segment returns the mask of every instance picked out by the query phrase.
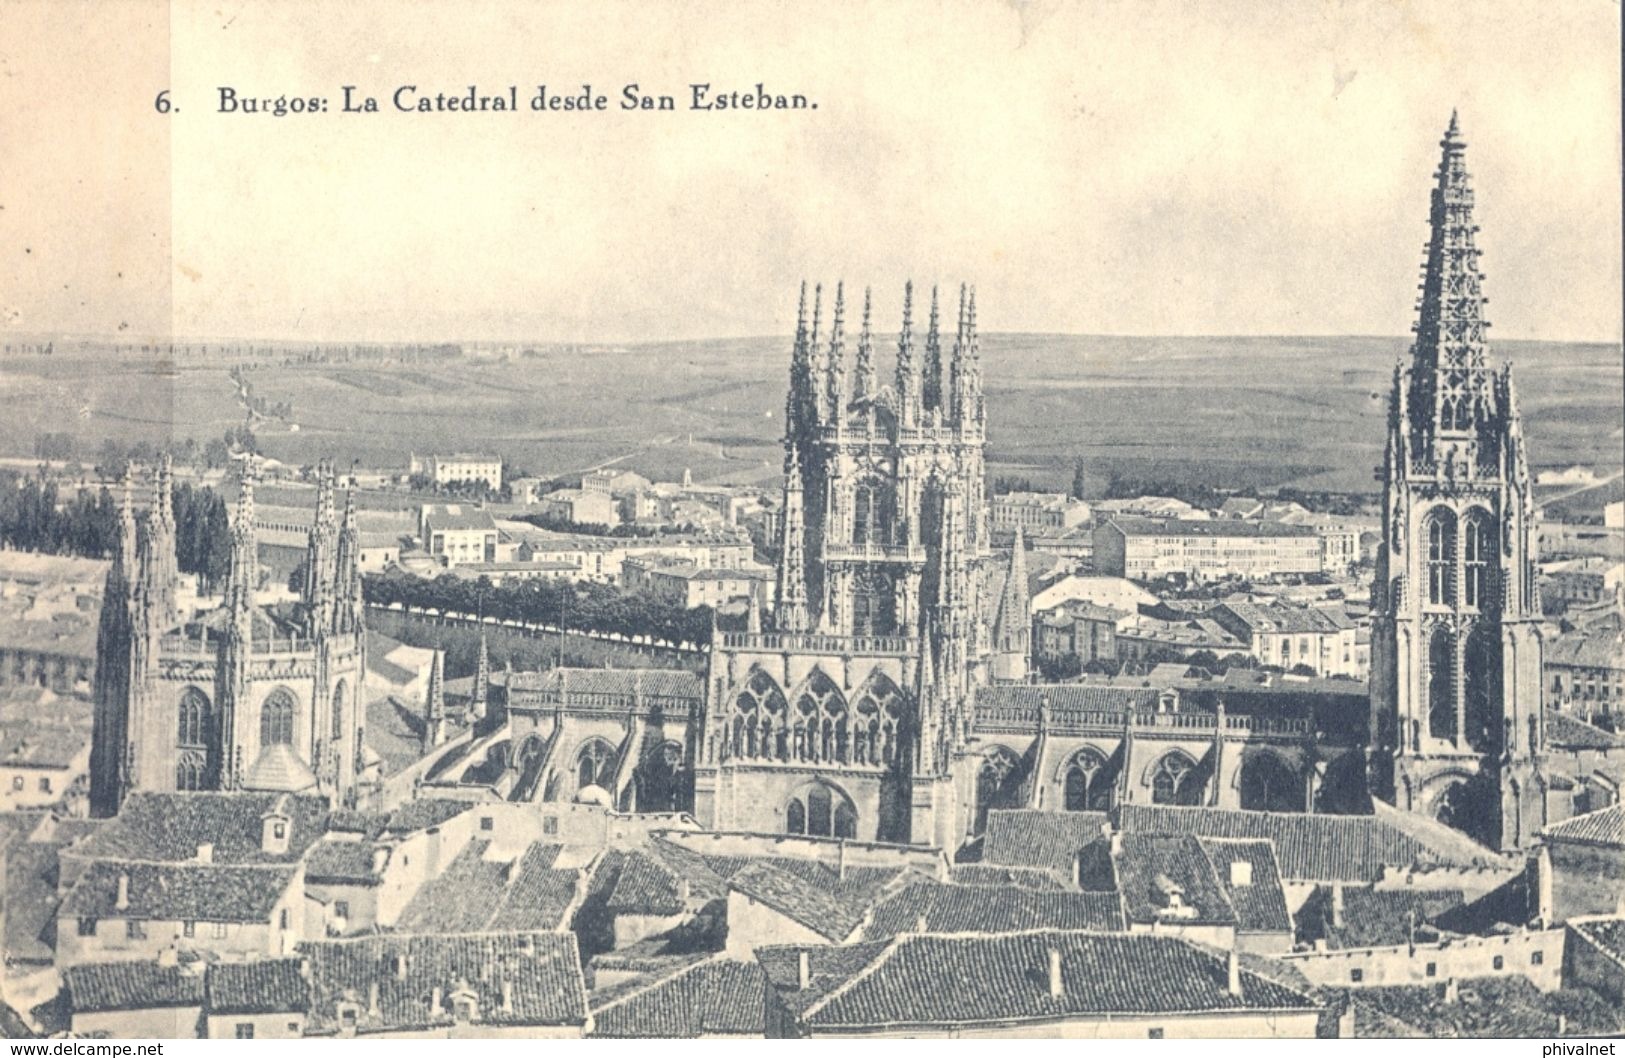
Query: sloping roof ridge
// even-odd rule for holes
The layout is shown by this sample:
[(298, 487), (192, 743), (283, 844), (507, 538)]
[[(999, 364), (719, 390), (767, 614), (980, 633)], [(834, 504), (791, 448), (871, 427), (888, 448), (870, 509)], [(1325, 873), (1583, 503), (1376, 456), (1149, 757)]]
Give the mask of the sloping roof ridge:
[(647, 981), (627, 992), (615, 996), (602, 1006), (590, 1009), (594, 1015), (610, 1010), (635, 998), (639, 998), (658, 988), (671, 984), (690, 973), (721, 962), (742, 962), (742, 960), (728, 959), (726, 951), (719, 951), (706, 958), (676, 965), (664, 973), (658, 971)]
[(803, 1010), (800, 1015), (801, 1020), (809, 1019), (832, 1001), (845, 993), (870, 976), (880, 967), (889, 961), (902, 946), (904, 938), (912, 935), (901, 934), (885, 942), (885, 947), (863, 968)]
[[(1191, 834), (1187, 836), (1210, 871), (1214, 881), (1218, 896), (1233, 918), (1237, 927), (1241, 924), (1242, 916), (1231, 897), (1227, 874), (1221, 871), (1210, 855), (1200, 835)], [(1262, 841), (1274, 845), (1267, 839), (1253, 839)]]

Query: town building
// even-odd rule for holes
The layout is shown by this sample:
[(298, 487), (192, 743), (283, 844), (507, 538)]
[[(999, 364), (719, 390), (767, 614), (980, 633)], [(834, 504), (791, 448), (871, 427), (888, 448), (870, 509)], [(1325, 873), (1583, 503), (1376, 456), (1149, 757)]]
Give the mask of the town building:
[(1553, 915), (1557, 921), (1592, 915), (1625, 915), (1625, 804), (1616, 803), (1548, 826), (1541, 832), (1539, 854), (1544, 877), (1541, 884), (1549, 888)]
[(1141, 581), (1177, 574), (1197, 579), (1211, 579), (1232, 576), (1264, 578), (1288, 574), (1306, 574), (1322, 572), (1322, 543), (1312, 528), (1273, 523), (1223, 519), (1205, 521), (1152, 519), (1129, 515), (1114, 515), (1098, 519), (1094, 532), (1094, 572)]
[(483, 508), (465, 504), (425, 505), (420, 509), (419, 534), (424, 549), (446, 567), (475, 563), (490, 563), (498, 560), (498, 530), (492, 514)]
[(623, 585), (628, 591), (643, 592), (675, 605), (690, 609), (701, 606), (717, 607), (738, 600), (751, 600), (753, 605), (766, 610), (773, 605), (774, 572), (767, 568), (754, 566), (728, 569), (705, 568), (686, 562), (662, 562), (645, 558), (628, 559), (623, 565)]
[(633, 471), (611, 467), (602, 467), (581, 477), (578, 488), (582, 491), (618, 497), (649, 490), (652, 484), (649, 479)]
[(1344, 675), (1363, 679), (1365, 674), (1356, 649), (1356, 626), (1339, 607), (1310, 607), (1281, 602), (1259, 603), (1228, 600), (1207, 611), (1207, 615), (1243, 642), (1242, 651), (1264, 664), (1288, 670), (1305, 664), (1318, 676)]
[(1015, 491), (995, 496), (990, 507), (992, 527), (995, 531), (1014, 529), (1020, 527), (1030, 534), (1039, 529), (1067, 529), (1082, 525), (1090, 519), (1090, 509), (1087, 503), (1073, 498), (1064, 493), (1048, 493)]
[(429, 455), (421, 459), (414, 454), (410, 461), (410, 473), (425, 474), (437, 486), (478, 482), (488, 485), (492, 491), (501, 491), (503, 482), (503, 464), (500, 456), (481, 453), (461, 453), (442, 455)]
[(620, 524), (620, 502), (607, 491), (598, 491), (582, 488), (568, 489), (553, 490), (540, 498), (541, 513), (544, 517), (582, 525), (599, 525), (612, 528)]
[(113, 815), (131, 791), (216, 790), (319, 791), (340, 801), (355, 796), (362, 742), (359, 719), (364, 698), (364, 616), (353, 496), (340, 517), (334, 502), (335, 475), (325, 465), (297, 600), (261, 606), (251, 463), (246, 463), (232, 527), (231, 558), (223, 599), (191, 613), (177, 607), (175, 535), (167, 461), (160, 467), (157, 497), (140, 534), (126, 494), (119, 513), (119, 547), (107, 576), (98, 640), (90, 784), (90, 810), (97, 816)]
[(1132, 614), (1079, 599), (1066, 601), (1052, 608), (1035, 614), (1033, 640), (1034, 656), (1051, 662), (1074, 656), (1082, 665), (1097, 660), (1113, 660), (1117, 658), (1116, 637), (1117, 629), (1132, 618)]
[(89, 765), (92, 735), (92, 707), (86, 695), (59, 696), (47, 688), (29, 686), (0, 688), (0, 811), (54, 808), (73, 814), (85, 814), (88, 808)]
[(1577, 628), (1560, 634), (1545, 645), (1544, 660), (1545, 704), (1611, 730), (1625, 728), (1625, 635), (1618, 621), (1601, 621), (1594, 625)]
[(1499, 372), (1489, 367), (1472, 190), (1458, 125), (1452, 114), (1432, 196), (1431, 227), (1410, 364), (1395, 366), (1383, 480), (1383, 531), (1372, 594), (1372, 704), (1376, 793), (1403, 809), (1437, 818), (1501, 850), (1527, 848), (1539, 830), (1564, 816), (1547, 769), (1543, 712), (1541, 613), (1535, 575), (1534, 511), (1527, 454), (1510, 364)]

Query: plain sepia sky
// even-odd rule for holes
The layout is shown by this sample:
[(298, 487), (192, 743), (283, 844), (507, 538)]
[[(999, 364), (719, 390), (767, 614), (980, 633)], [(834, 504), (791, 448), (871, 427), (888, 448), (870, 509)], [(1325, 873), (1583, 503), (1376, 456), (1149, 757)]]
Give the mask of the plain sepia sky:
[[(1610, 0), (1133, 2), (607, 2), (5, 2), (0, 17), (0, 331), (322, 339), (632, 340), (785, 333), (800, 277), (876, 285), (882, 328), (894, 328), (902, 280), (977, 283), (984, 330), (1149, 334), (1405, 334), (1409, 329), (1439, 138), (1454, 105), (1462, 110), (1496, 338), (1621, 339), (1620, 8)], [(606, 114), (400, 115), (388, 98), (403, 83), (432, 92), (518, 88), (522, 108), (541, 82), (561, 92), (588, 82), (611, 99)], [(758, 83), (817, 101), (815, 112), (626, 114), (616, 109), (623, 83), (686, 99), (691, 81), (744, 90)], [(245, 95), (327, 96), (332, 113), (278, 118), (213, 112), (218, 85)], [(337, 114), (343, 84), (378, 97), (381, 115)], [(168, 85), (178, 113), (155, 114), (153, 96)]]

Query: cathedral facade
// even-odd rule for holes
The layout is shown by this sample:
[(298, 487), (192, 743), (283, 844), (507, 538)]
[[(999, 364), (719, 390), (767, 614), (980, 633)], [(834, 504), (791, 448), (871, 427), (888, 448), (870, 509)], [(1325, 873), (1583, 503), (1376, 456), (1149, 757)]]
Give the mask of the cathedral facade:
[(353, 802), (361, 757), (365, 635), (355, 508), (350, 498), (339, 516), (331, 465), (321, 466), (315, 523), (310, 531), (298, 602), (262, 605), (256, 599), (260, 578), (255, 536), (252, 465), (246, 466), (232, 525), (231, 558), (223, 597), (215, 607), (179, 612), (170, 468), (167, 459), (157, 470), (155, 503), (139, 526), (131, 508), (128, 483), (121, 504), (119, 545), (107, 577), (98, 637), (91, 771), (91, 809), (96, 816), (113, 816), (130, 790), (248, 790), (322, 793), (338, 804)]
[(854, 349), (849, 352), (844, 287), (837, 286), (826, 337), (821, 287), (814, 290), (810, 322), (803, 286), (786, 401), (785, 478), (776, 610), (769, 628), (754, 611), (747, 631), (718, 633), (711, 655), (693, 765), (695, 814), (710, 827), (956, 846), (963, 826), (953, 773), (971, 731), (974, 688), (995, 678), (1020, 679), (1026, 675), (1029, 616), (1025, 588), (1005, 593), (1010, 564), (994, 558), (983, 464), (986, 426), (974, 292), (961, 288), (952, 338), (945, 337), (938, 294), (933, 290), (924, 335), (917, 332), (912, 284), (905, 288), (892, 381), (882, 384), (867, 291)]
[(1510, 364), (1496, 370), (1489, 365), (1471, 183), (1456, 117), (1452, 115), (1432, 196), (1431, 228), (1410, 362), (1395, 368), (1383, 478), (1383, 530), (1373, 590), (1371, 701), (1376, 726), (1373, 759), (1374, 792), (1405, 810), (1431, 815), (1498, 849), (1524, 848), (1548, 821), (1547, 739), (1541, 701), (1542, 644), (1534, 566), (1536, 540), (1528, 461)]

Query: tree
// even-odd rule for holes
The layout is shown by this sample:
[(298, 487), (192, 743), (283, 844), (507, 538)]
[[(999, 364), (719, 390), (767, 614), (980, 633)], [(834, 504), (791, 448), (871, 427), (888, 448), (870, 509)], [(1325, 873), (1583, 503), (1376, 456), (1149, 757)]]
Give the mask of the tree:
[(1085, 497), (1085, 466), (1083, 458), (1078, 458), (1074, 463), (1070, 494), (1073, 499), (1082, 501)]
[(1316, 670), (1311, 666), (1302, 662), (1296, 664), (1289, 670), (1290, 674), (1309, 677), (1313, 677), (1317, 675)]

